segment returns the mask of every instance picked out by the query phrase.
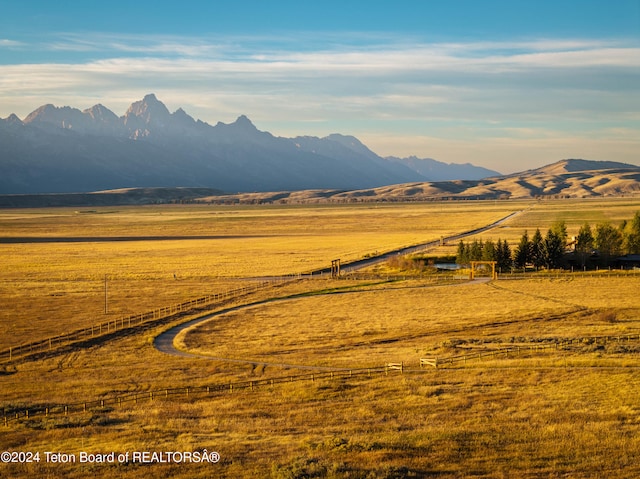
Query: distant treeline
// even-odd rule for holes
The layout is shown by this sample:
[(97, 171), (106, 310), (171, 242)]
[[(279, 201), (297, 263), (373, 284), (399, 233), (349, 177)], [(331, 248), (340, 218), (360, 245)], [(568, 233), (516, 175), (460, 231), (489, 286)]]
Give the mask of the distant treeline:
[(472, 261), (496, 261), (498, 269), (503, 270), (512, 268), (512, 255), (511, 248), (507, 240), (500, 239), (495, 243), (491, 240), (484, 241), (475, 239), (471, 242), (465, 242), (461, 240), (458, 246), (456, 257), (456, 263), (460, 265), (464, 265), (468, 264)]
[(563, 221), (556, 222), (549, 228), (544, 238), (539, 228), (530, 238), (527, 231), (524, 232), (517, 246), (513, 252), (506, 240), (498, 240), (496, 244), (490, 240), (485, 241), (477, 240), (470, 242), (459, 241), (455, 262), (463, 266), (473, 261), (497, 261), (498, 268), (504, 271), (512, 268), (521, 269), (532, 268), (537, 269), (554, 269), (577, 266), (581, 268), (608, 267), (616, 263), (621, 255), (633, 255), (640, 254), (640, 211), (629, 221), (625, 220), (617, 227), (608, 222), (602, 222), (594, 226), (586, 223), (579, 230), (577, 236), (569, 238), (566, 225)]

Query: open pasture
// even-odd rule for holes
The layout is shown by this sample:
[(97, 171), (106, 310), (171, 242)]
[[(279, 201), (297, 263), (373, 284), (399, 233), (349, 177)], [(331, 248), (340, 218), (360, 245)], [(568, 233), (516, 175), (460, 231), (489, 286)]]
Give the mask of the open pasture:
[[(485, 284), (425, 285), (419, 281), (382, 284), (363, 288), (356, 287), (320, 295), (304, 296), (252, 306), (222, 315), (182, 333), (178, 340), (180, 349), (217, 357), (334, 367), (338, 368), (367, 367), (393, 362), (403, 362), (407, 365), (417, 367), (420, 357), (453, 354), (447, 345), (458, 343), (478, 344), (482, 347), (496, 348), (516, 343), (551, 341), (580, 337), (640, 333), (639, 302), (634, 292), (640, 290), (640, 275), (621, 278), (584, 277), (576, 278), (500, 281)], [(613, 313), (612, 319), (602, 314), (603, 310)]]
[[(49, 465), (10, 466), (15, 478), (48, 472), (78, 478), (91, 471), (105, 477), (211, 477), (272, 477), (423, 477), (430, 474), (446, 477), (552, 477), (557, 475), (635, 477), (640, 470), (635, 459), (640, 453), (640, 403), (637, 398), (639, 358), (638, 342), (613, 343), (602, 347), (584, 341), (567, 348), (477, 360), (448, 369), (418, 368), (419, 357), (456, 355), (470, 348), (489, 350), (514, 343), (524, 345), (559, 339), (640, 332), (637, 276), (627, 277), (500, 281), (495, 284), (424, 286), (415, 281), (370, 285), (342, 283), (336, 291), (319, 284), (325, 293), (272, 302), (216, 317), (186, 334), (181, 343), (191, 351), (254, 360), (248, 364), (166, 355), (154, 350), (150, 341), (154, 331), (41, 362), (18, 365), (15, 373), (1, 376), (5, 408), (43, 403), (62, 404), (137, 392), (141, 401), (68, 415), (10, 422), (0, 445), (6, 449), (108, 452), (142, 450), (216, 450), (223, 460), (217, 465)], [(340, 367), (373, 367), (389, 361), (403, 361), (407, 369), (373, 376), (286, 383), (201, 397), (149, 398), (149, 393), (166, 387), (215, 385), (300, 374), (295, 368), (266, 365), (260, 361)], [(601, 315), (603, 306), (614, 315)]]
[(508, 240), (510, 244), (516, 245), (520, 239), (524, 231), (528, 231), (530, 238), (538, 227), (543, 235), (555, 222), (564, 222), (567, 228), (568, 237), (577, 235), (580, 228), (587, 222), (593, 227), (600, 223), (610, 222), (615, 227), (620, 225), (622, 221), (631, 219), (636, 211), (640, 211), (640, 201), (636, 198), (613, 198), (604, 200), (600, 199), (562, 200), (542, 200), (526, 209), (524, 213), (516, 217), (511, 221), (493, 230), (478, 236), (479, 239), (491, 239), (495, 240), (499, 238)]
[[(62, 209), (0, 211), (0, 238), (71, 238), (75, 241), (43, 243), (25, 242), (0, 244), (0, 302), (7, 306), (0, 310), (0, 349), (95, 324), (120, 315), (136, 314), (234, 287), (250, 278), (303, 273), (330, 266), (332, 258), (346, 262), (420, 242), (437, 240), (441, 236), (484, 225), (505, 216), (520, 204), (453, 204), (314, 207), (193, 207), (164, 206), (81, 211)], [(108, 241), (129, 236), (133, 241)], [(107, 306), (105, 315), (105, 288)]]
[[(305, 280), (268, 292), (274, 300), (223, 313), (179, 335), (177, 345), (186, 352), (250, 361), (232, 362), (164, 354), (153, 348), (153, 340), (166, 326), (42, 360), (16, 364), (0, 369), (0, 406), (5, 413), (42, 405), (74, 404), (139, 392), (140, 400), (71, 414), (11, 420), (0, 436), (0, 451), (123, 453), (129, 451), (218, 451), (222, 460), (215, 464), (130, 463), (126, 464), (0, 464), (0, 477), (141, 477), (394, 478), (417, 477), (638, 477), (640, 473), (640, 400), (640, 346), (637, 340), (597, 344), (588, 337), (640, 334), (640, 276), (576, 276), (562, 277), (437, 285), (420, 280), (394, 281)], [(325, 267), (327, 261), (351, 251), (354, 259), (384, 248), (402, 246), (477, 227), (531, 205), (508, 202), (467, 203), (362, 207), (194, 209), (130, 209), (131, 220), (105, 220), (110, 214), (74, 214), (67, 220), (97, 221), (84, 232), (78, 224), (58, 233), (63, 236), (194, 234), (223, 235), (199, 225), (200, 215), (243, 216), (233, 235), (217, 251), (207, 254), (211, 239), (96, 243), (0, 244), (2, 260), (9, 265), (1, 290), (3, 341), (12, 341), (77, 324), (101, 321), (104, 273), (114, 282), (110, 308), (157, 307), (178, 298), (200, 295), (257, 276), (305, 271), (285, 253), (293, 247), (310, 258), (303, 267)], [(404, 362), (406, 370), (336, 379), (306, 380), (217, 393), (209, 396), (149, 397), (162, 388), (212, 386), (296, 375), (302, 371), (275, 363), (340, 368), (373, 368), (389, 362)], [(419, 368), (420, 357), (450, 357), (470, 351), (491, 351), (515, 344), (523, 346), (522, 354), (488, 357), (441, 369)], [(577, 202), (543, 202), (506, 223), (534, 231), (541, 216), (550, 221)], [(185, 230), (159, 223), (156, 230), (146, 230), (146, 216), (179, 216)], [(59, 210), (24, 211), (3, 211), (2, 228), (22, 215), (39, 215), (43, 222)], [(571, 338), (581, 339), (573, 345), (536, 351), (523, 347)], [(575, 222), (593, 221), (609, 203), (604, 201), (575, 218)], [(611, 202), (620, 218), (630, 218), (640, 204)], [(228, 273), (212, 273), (207, 263), (221, 257), (228, 258)], [(125, 273), (103, 272), (112, 263), (135, 270)], [(336, 228), (315, 235), (318, 218)], [(376, 245), (375, 222), (397, 229), (381, 232)], [(28, 236), (21, 225), (3, 236)], [(73, 294), (62, 286), (95, 285)], [(60, 296), (45, 295), (47, 284), (59, 288)], [(94, 306), (92, 315), (81, 315), (85, 302)], [(97, 262), (90, 262), (92, 246), (99, 252)], [(249, 261), (241, 247), (254, 246)], [(139, 230), (131, 231), (139, 212)], [(6, 327), (11, 318), (16, 336)], [(453, 220), (444, 225), (448, 208)], [(37, 235), (53, 234), (44, 227)]]

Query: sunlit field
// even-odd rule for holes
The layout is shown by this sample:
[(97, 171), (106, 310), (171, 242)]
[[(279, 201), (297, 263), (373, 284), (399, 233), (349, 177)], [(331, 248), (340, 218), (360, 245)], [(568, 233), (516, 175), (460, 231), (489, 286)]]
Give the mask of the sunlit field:
[[(434, 278), (302, 279), (272, 287), (207, 312), (209, 319), (179, 333), (174, 344), (185, 356), (168, 355), (154, 348), (154, 339), (173, 325), (165, 324), (44, 358), (0, 364), (0, 421), (0, 451), (39, 451), (40, 463), (0, 463), (0, 477), (226, 478), (595, 477), (634, 478), (640, 476), (640, 372), (640, 274), (604, 272), (587, 275), (559, 274), (473, 283)], [(315, 207), (141, 207), (79, 213), (69, 210), (0, 210), (1, 237), (103, 237), (101, 242), (0, 243), (3, 270), (0, 285), (0, 348), (103, 321), (107, 317), (148, 310), (269, 276), (301, 273), (329, 266), (331, 259), (352, 260), (480, 227), (518, 210), (523, 212), (483, 237), (516, 241), (524, 230), (546, 229), (556, 220), (566, 221), (569, 233), (585, 222), (628, 220), (640, 207), (640, 201), (481, 202)], [(196, 451), (217, 451), (218, 463), (140, 461), (73, 463), (46, 462), (44, 452), (60, 452), (79, 458), (80, 453)], [(101, 400), (107, 405), (46, 415), (14, 413)], [(108, 236), (216, 236), (209, 238), (106, 242)], [(469, 355), (469, 360), (440, 367), (421, 366), (421, 358), (448, 358)], [(134, 394), (136, 399), (119, 404), (115, 398)], [(517, 345), (518, 353), (492, 355)], [(180, 394), (164, 395), (162, 390), (185, 388)], [(440, 256), (451, 247), (445, 245), (430, 252)], [(211, 394), (188, 393), (210, 385)], [(384, 368), (401, 363), (404, 370)], [(105, 314), (105, 274), (108, 310)], [(334, 379), (321, 372), (336, 371)]]
[[(117, 315), (138, 313), (233, 287), (248, 278), (304, 273), (330, 266), (332, 260), (339, 257), (344, 263), (404, 246), (436, 240), (442, 236), (481, 226), (503, 217), (525, 204), (461, 204), (432, 205), (329, 207), (135, 207), (119, 210), (101, 209), (84, 212), (62, 209), (36, 210), (5, 210), (0, 212), (0, 237), (35, 237), (100, 238), (104, 241), (46, 243), (0, 244), (0, 257), (3, 266), (0, 278), (0, 301), (11, 306), (0, 309), (0, 348), (94, 324)], [(108, 237), (211, 237), (207, 239), (178, 239), (123, 241), (105, 241)], [(105, 316), (105, 288), (107, 308)]]
[[(186, 332), (180, 341), (180, 347), (186, 350), (219, 357), (335, 367), (363, 367), (400, 361), (418, 367), (420, 356), (436, 356), (449, 352), (438, 349), (449, 341), (471, 341), (470, 348), (477, 337), (491, 344), (492, 348), (529, 340), (551, 340), (588, 336), (600, 336), (635, 333), (640, 321), (636, 316), (640, 303), (634, 293), (640, 286), (640, 275), (626, 278), (580, 278), (504, 281), (483, 285), (470, 284), (431, 286), (409, 281), (371, 287), (340, 290), (322, 295), (303, 297), (250, 307), (226, 314)], [(616, 310), (615, 321), (601, 320), (602, 310)], [(586, 290), (589, 294), (581, 297)]]

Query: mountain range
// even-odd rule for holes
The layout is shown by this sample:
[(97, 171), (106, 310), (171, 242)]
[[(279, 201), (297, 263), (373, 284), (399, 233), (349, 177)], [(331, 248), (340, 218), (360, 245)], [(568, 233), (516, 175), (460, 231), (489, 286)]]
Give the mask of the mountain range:
[(71, 206), (138, 204), (177, 202), (252, 203), (289, 203), (379, 201), (420, 201), (438, 199), (495, 199), (553, 197), (640, 196), (640, 167), (619, 162), (576, 159), (561, 160), (541, 168), (506, 175), (469, 164), (448, 164), (427, 158), (380, 157), (352, 135), (333, 134), (323, 138), (309, 136), (283, 138), (258, 130), (244, 114), (231, 124), (220, 123), (213, 126), (191, 117), (181, 108), (172, 113), (152, 93), (131, 105), (121, 118), (100, 104), (80, 112), (77, 108), (43, 105), (21, 120), (14, 114), (0, 121), (0, 206)]
[(431, 159), (380, 157), (353, 136), (333, 134), (323, 138), (308, 136), (285, 139), (257, 129), (245, 115), (239, 116), (235, 122), (212, 125), (192, 118), (181, 108), (172, 113), (153, 93), (132, 104), (122, 117), (99, 104), (83, 111), (71, 107), (41, 106), (22, 120), (13, 114), (0, 121), (0, 194), (76, 193), (125, 188), (175, 187), (210, 188), (230, 193), (317, 189), (355, 190), (412, 182), (459, 180), (475, 180), (500, 174), (494, 171), (468, 164), (448, 164)]

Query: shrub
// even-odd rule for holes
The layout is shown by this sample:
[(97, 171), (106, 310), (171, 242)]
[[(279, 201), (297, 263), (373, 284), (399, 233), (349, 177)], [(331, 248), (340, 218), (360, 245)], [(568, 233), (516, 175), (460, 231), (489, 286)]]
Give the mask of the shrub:
[(611, 323), (615, 323), (618, 321), (616, 312), (612, 310), (606, 310), (599, 312), (598, 317), (599, 320), (603, 322)]

